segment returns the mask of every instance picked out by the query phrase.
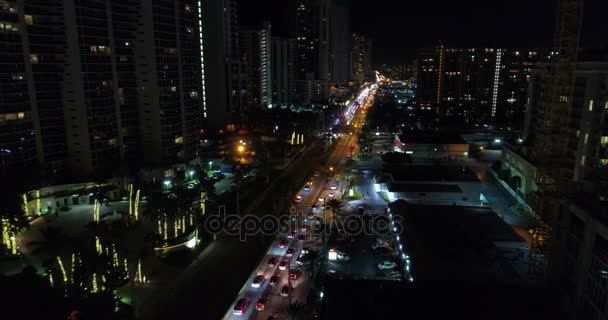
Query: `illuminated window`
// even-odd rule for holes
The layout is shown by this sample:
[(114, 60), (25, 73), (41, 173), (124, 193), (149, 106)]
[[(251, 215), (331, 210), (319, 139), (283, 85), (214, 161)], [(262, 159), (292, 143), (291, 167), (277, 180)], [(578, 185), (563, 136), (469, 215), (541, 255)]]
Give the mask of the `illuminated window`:
[(120, 56), (119, 61), (122, 62), (126, 62), (128, 61), (128, 57), (126, 56)]
[(585, 133), (584, 138), (584, 144), (587, 144), (588, 142), (588, 135), (589, 137), (588, 133)]
[(26, 24), (28, 25), (32, 25), (33, 23), (33, 17), (30, 15), (25, 15), (24, 18)]
[(607, 166), (608, 164), (608, 159), (600, 159), (600, 165), (603, 166)]
[(176, 138), (175, 139), (175, 144), (182, 144), (183, 142), (183, 137), (181, 136)]
[(173, 86), (170, 88), (171, 92), (176, 92), (176, 88), (177, 90), (176, 86)]
[(90, 46), (90, 52), (96, 54), (111, 54), (110, 47), (106, 46)]
[(608, 136), (602, 136), (600, 140), (601, 145), (607, 145), (608, 143)]
[(35, 54), (30, 54), (30, 62), (35, 64), (39, 62), (38, 56)]
[(585, 164), (586, 156), (584, 155), (582, 155), (581, 160), (581, 166), (585, 166)]
[(589, 103), (589, 111), (593, 111), (593, 106), (594, 100), (590, 100)]

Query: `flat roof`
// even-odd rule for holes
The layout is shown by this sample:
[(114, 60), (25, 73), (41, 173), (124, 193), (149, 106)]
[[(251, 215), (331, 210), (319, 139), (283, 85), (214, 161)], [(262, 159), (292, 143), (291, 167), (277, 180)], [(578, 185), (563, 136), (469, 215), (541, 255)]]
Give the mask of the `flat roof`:
[(458, 279), (474, 282), (483, 282), (492, 279), (501, 279), (505, 281), (512, 281), (519, 278), (511, 265), (502, 258), (494, 244), (496, 242), (526, 242), (490, 208), (411, 204), (401, 199), (390, 204), (393, 214), (403, 217), (404, 231), (402, 233), (405, 249), (412, 258), (412, 269), (415, 278), (427, 281), (451, 281)]
[(453, 134), (442, 132), (431, 133), (427, 132), (407, 132), (399, 135), (399, 139), (401, 143), (420, 144), (468, 144), (459, 134), (453, 133)]
[(481, 284), (467, 284), (466, 279), (444, 282), (430, 282), (416, 281), (412, 283), (401, 283), (393, 281), (351, 280), (327, 279), (323, 290), (324, 294), (320, 315), (324, 319), (411, 319), (415, 320), (438, 319), (471, 319), (518, 320), (563, 319), (565, 312), (562, 305), (556, 303), (559, 299), (559, 293), (544, 286), (520, 283), (510, 284), (493, 281)]
[(437, 166), (433, 165), (388, 165), (385, 163), (383, 170), (386, 173), (391, 174), (395, 181), (440, 181), (453, 182), (457, 181), (461, 182), (466, 181), (479, 181), (468, 167), (444, 165)]
[(463, 193), (462, 189), (456, 184), (424, 184), (420, 183), (416, 184), (406, 183), (408, 184), (392, 184), (387, 188), (391, 192), (411, 192), (448, 193)]

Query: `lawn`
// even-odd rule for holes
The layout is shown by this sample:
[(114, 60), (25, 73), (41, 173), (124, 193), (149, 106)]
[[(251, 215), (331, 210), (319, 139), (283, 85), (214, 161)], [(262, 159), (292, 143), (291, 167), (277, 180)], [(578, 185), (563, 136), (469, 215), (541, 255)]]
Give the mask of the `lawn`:
[[(357, 200), (362, 199), (362, 195), (357, 191), (357, 187), (356, 184), (351, 183), (349, 188), (346, 190), (345, 191), (346, 196), (344, 198), (348, 200)], [(350, 194), (350, 190), (352, 190), (353, 191), (352, 196)]]

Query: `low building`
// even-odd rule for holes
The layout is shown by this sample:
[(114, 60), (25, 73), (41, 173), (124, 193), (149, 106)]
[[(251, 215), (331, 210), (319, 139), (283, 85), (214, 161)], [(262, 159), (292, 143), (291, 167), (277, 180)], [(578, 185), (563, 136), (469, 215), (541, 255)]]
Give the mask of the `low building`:
[(464, 141), (458, 134), (434, 133), (406, 133), (395, 135), (394, 146), (394, 151), (403, 152), (412, 156), (414, 161), (428, 161), (451, 160), (462, 160), (468, 158), (469, 148), (469, 144)]
[(518, 152), (517, 148), (507, 144), (504, 144), (502, 149), (501, 160), (501, 171), (498, 172), (499, 177), (504, 181), (519, 195), (525, 200), (530, 199), (530, 195), (537, 191), (536, 179), (537, 175), (537, 167), (527, 159), (522, 153)]
[(435, 204), (471, 206), (483, 206), (486, 202), (481, 190), (481, 185), (473, 175), (466, 167), (458, 166), (445, 166), (399, 165), (389, 166), (386, 165), (382, 175), (376, 179), (376, 190), (380, 192), (385, 192), (389, 201), (393, 201), (401, 199), (414, 203), (425, 204)]
[(125, 186), (125, 181), (119, 178), (115, 178), (101, 183), (93, 182), (50, 186), (30, 191), (23, 195), (24, 203), (27, 204), (26, 210), (27, 214), (32, 216), (41, 215), (62, 210), (67, 210), (76, 205), (92, 205), (96, 199), (106, 199), (109, 201), (115, 201), (119, 199), (120, 191)]

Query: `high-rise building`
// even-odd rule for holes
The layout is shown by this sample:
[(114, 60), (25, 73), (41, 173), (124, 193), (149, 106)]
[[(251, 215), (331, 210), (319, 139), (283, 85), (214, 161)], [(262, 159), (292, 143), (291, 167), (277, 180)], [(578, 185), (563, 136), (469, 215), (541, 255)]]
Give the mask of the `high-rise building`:
[[(0, 101), (0, 164), (3, 175), (17, 168), (23, 169), (36, 163), (37, 155), (37, 149), (35, 129), (40, 123), (37, 118), (37, 104), (32, 104), (32, 98), (37, 94), (33, 90), (32, 78), (28, 78), (28, 70), (31, 76), (31, 61), (39, 62), (37, 54), (25, 53), (22, 45), (27, 39), (27, 34), (24, 30), (27, 24), (32, 22), (31, 16), (26, 19), (20, 6), (19, 10), (16, 2), (6, 1), (0, 4), (0, 51), (2, 55), (0, 62), (0, 90), (2, 97)], [(25, 49), (29, 48), (26, 44)]]
[(271, 51), (272, 71), (272, 98), (273, 104), (281, 106), (290, 106), (294, 104), (296, 93), (296, 39), (289, 39), (273, 38), (272, 41)]
[(314, 63), (316, 75), (316, 79), (327, 81), (327, 86), (329, 86), (330, 73), (330, 69), (331, 27), (331, 15), (332, 11), (331, 0), (316, 0), (313, 10), (313, 36), (316, 43), (316, 53), (314, 56)]
[(313, 38), (313, 4), (311, 0), (299, 0), (291, 2), (292, 8), (289, 9), (295, 17), (292, 20), (292, 25), (291, 27), (293, 35), (297, 42), (297, 58), (296, 60), (297, 72), (296, 76), (298, 80), (303, 80), (309, 77), (314, 78), (314, 74), (315, 70), (313, 62), (313, 56), (315, 52), (316, 44), (315, 40)]
[(197, 32), (199, 25), (198, 10), (193, 1), (186, 0), (174, 3), (161, 0), (141, 2), (135, 53), (137, 61), (136, 69), (138, 86), (141, 91), (139, 97), (139, 127), (142, 153), (147, 163), (160, 164), (188, 160), (196, 155), (196, 150), (201, 111), (204, 118), (207, 107), (201, 100), (205, 102), (206, 90), (202, 87), (201, 48)]
[(331, 32), (330, 69), (331, 74), (330, 79), (330, 84), (344, 84), (351, 80), (349, 62), (350, 64), (350, 38), (349, 9), (346, 5), (335, 3), (332, 8), (331, 19)]
[(2, 120), (0, 130), (3, 171), (39, 163), (54, 169), (65, 165), (78, 178), (101, 176), (117, 173), (122, 164), (138, 165), (156, 165), (176, 161), (186, 161), (196, 156), (196, 149), (201, 120), (207, 113), (203, 49), (203, 9), (200, 2), (191, 0), (169, 1), (160, 0), (86, 1), (33, 1), (4, 1), (0, 3), (2, 33), (0, 37), (5, 37), (0, 50), (10, 58), (1, 72), (8, 74), (3, 83)]
[(248, 105), (255, 108), (267, 107), (272, 105), (272, 74), (271, 51), (271, 39), (270, 41), (271, 28), (270, 23), (266, 22), (262, 28), (250, 30), (243, 30), (239, 32), (240, 43), (242, 54), (242, 59), (247, 75)]
[(501, 128), (520, 129), (522, 116), (525, 109), (527, 89), (529, 82), (529, 70), (544, 56), (540, 50), (514, 50), (487, 48), (474, 48), (458, 49), (439, 46), (435, 48), (419, 50), (418, 55), (416, 104), (419, 110), (434, 112), (446, 120), (457, 120), (466, 126), (477, 127), (477, 126)]
[[(202, 2), (202, 16), (200, 20), (202, 41), (204, 45), (208, 50), (204, 50), (204, 67), (206, 79), (214, 79), (206, 82), (207, 99), (206, 104), (206, 116), (204, 120), (204, 130), (208, 133), (217, 133), (235, 130), (237, 122), (243, 119), (242, 110), (244, 106), (240, 104), (244, 101), (244, 81), (239, 59), (239, 44), (236, 11), (237, 7), (235, 0), (209, 0)], [(234, 88), (235, 83), (240, 87)]]
[(294, 16), (291, 28), (292, 37), (297, 41), (296, 69), (297, 103), (308, 104), (312, 102), (327, 102), (329, 98), (329, 84), (331, 73), (330, 65), (331, 37), (332, 2), (328, 0), (301, 0), (292, 2), (290, 10)]
[[(558, 179), (560, 194), (553, 216), (544, 216), (545, 222), (551, 225), (551, 244), (547, 251), (548, 257), (547, 273), (549, 280), (562, 288), (582, 319), (602, 319), (608, 317), (608, 283), (605, 276), (608, 265), (608, 188), (607, 179), (608, 173), (608, 59), (593, 61), (583, 56), (573, 69), (573, 90), (570, 96), (559, 96), (560, 102), (568, 103), (571, 108), (561, 115), (567, 118), (559, 129), (562, 133), (560, 139), (541, 139), (541, 136), (554, 131), (543, 112), (543, 104), (548, 102), (545, 95), (552, 91), (551, 86), (556, 85), (549, 79), (553, 76), (550, 64), (539, 64), (530, 74), (531, 79), (528, 105), (523, 133), (524, 143), (518, 152), (539, 171), (547, 160), (540, 143), (550, 143), (549, 150), (559, 150), (558, 161), (553, 164), (559, 171)], [(540, 190), (525, 198), (532, 208), (539, 208), (543, 195)], [(534, 180), (539, 186), (543, 182), (538, 180), (539, 174), (522, 178)]]
[(371, 40), (365, 35), (357, 33), (353, 33), (351, 38), (352, 42), (351, 60), (352, 64), (351, 68), (354, 81), (358, 83), (362, 83), (371, 76), (371, 51), (372, 45)]

